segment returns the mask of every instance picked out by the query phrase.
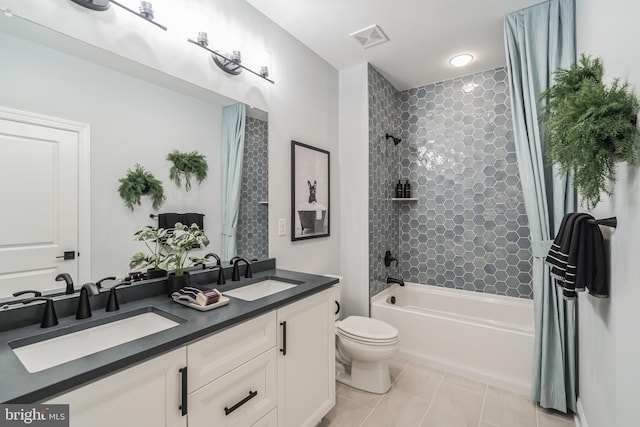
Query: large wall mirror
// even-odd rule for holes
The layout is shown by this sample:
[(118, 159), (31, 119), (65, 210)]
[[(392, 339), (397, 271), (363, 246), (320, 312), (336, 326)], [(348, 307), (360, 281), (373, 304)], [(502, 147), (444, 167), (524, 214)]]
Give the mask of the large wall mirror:
[[(87, 134), (90, 145), (88, 174), (77, 173), (80, 188), (88, 186), (90, 197), (90, 226), (79, 228), (79, 238), (89, 238), (91, 282), (106, 276), (122, 276), (129, 271), (129, 260), (134, 253), (145, 250), (143, 243), (132, 240), (135, 231), (146, 225), (155, 226), (158, 222), (149, 215), (168, 212), (204, 214), (204, 229), (212, 244), (198, 253), (220, 252), (222, 208), (222, 110), (236, 101), (203, 93), (201, 97), (193, 86), (184, 91), (150, 82), (138, 73), (134, 77), (124, 70), (91, 60), (101, 53), (97, 51), (81, 57), (51, 47), (41, 39), (47, 33), (39, 27), (33, 37), (27, 36), (36, 25), (15, 16), (10, 20), (0, 18), (0, 70), (0, 106), (89, 126)], [(22, 245), (33, 249), (43, 247), (67, 234), (64, 228), (56, 226), (57, 207), (66, 203), (64, 197), (77, 197), (77, 188), (60, 195), (63, 186), (53, 174), (57, 168), (67, 170), (68, 163), (51, 164), (51, 160), (65, 155), (64, 151), (47, 145), (51, 140), (45, 135), (32, 137), (30, 146), (20, 145), (21, 137), (7, 127), (0, 128), (0, 161), (7, 168), (0, 182), (0, 195), (3, 201), (0, 223), (13, 231), (0, 236), (0, 298), (5, 298), (15, 291), (34, 287), (34, 276), (40, 289), (47, 292), (63, 286), (53, 279), (68, 260), (61, 258), (40, 268), (35, 276), (19, 261), (35, 257), (8, 253)], [(253, 259), (265, 259), (268, 255), (268, 113), (246, 106), (240, 209), (237, 228), (237, 254)], [(118, 195), (119, 179), (137, 164), (142, 166), (163, 183), (166, 200), (160, 209), (153, 209), (151, 201), (145, 196), (132, 212)], [(209, 167), (207, 179), (200, 185), (194, 182), (190, 192), (169, 180), (170, 164), (165, 157), (173, 150), (200, 152), (206, 156)], [(60, 257), (77, 247), (58, 247)], [(72, 218), (70, 222), (78, 224), (79, 218)]]

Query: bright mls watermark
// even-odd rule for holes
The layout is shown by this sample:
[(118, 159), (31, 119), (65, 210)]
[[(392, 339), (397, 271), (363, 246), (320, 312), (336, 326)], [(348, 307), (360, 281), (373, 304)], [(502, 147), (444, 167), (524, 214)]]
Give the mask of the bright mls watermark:
[(0, 427), (30, 426), (47, 427), (69, 427), (69, 405), (37, 405), (9, 404), (0, 405)]

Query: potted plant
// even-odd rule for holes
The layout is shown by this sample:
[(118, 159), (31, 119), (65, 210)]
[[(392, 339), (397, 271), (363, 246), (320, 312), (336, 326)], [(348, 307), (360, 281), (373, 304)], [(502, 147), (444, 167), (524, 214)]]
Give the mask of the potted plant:
[(205, 156), (196, 151), (193, 151), (188, 153), (175, 150), (167, 155), (167, 160), (171, 161), (173, 165), (170, 170), (170, 179), (174, 181), (178, 186), (181, 186), (182, 179), (184, 179), (186, 192), (191, 190), (191, 179), (193, 175), (199, 183), (197, 184), (201, 184), (207, 176), (208, 166)]
[(640, 105), (638, 100), (628, 89), (628, 83), (621, 84), (616, 78), (609, 87), (603, 83), (603, 68), (601, 60), (582, 55), (578, 64), (574, 64), (568, 69), (559, 69), (555, 74), (556, 83), (540, 95), (540, 100), (548, 101), (540, 120), (544, 124), (547, 144), (546, 151), (550, 160), (559, 165), (561, 172), (574, 172), (574, 184), (590, 209), (600, 201), (601, 192), (611, 194), (607, 185), (609, 181), (615, 182), (615, 163), (622, 160), (635, 163), (638, 142), (637, 113)]
[(185, 286), (189, 286), (190, 280), (189, 274), (184, 269), (195, 262), (203, 262), (200, 258), (188, 256), (189, 252), (194, 249), (208, 246), (209, 240), (203, 231), (195, 224), (188, 226), (179, 222), (175, 224), (175, 229), (169, 235), (166, 240), (166, 246), (168, 249), (168, 255), (167, 260), (169, 267), (174, 269), (173, 273), (169, 274), (168, 279), (168, 291), (169, 295), (175, 291)]
[(147, 195), (151, 197), (153, 204), (153, 208), (157, 210), (165, 201), (165, 197), (162, 183), (140, 165), (136, 164), (133, 170), (129, 169), (126, 176), (120, 179), (119, 193), (128, 208), (133, 211), (135, 204), (140, 205), (142, 196)]
[(150, 279), (165, 277), (167, 276), (167, 264), (169, 253), (166, 244), (166, 240), (168, 236), (168, 231), (163, 228), (156, 228), (147, 226), (137, 231), (134, 235), (134, 240), (141, 241), (147, 246), (149, 253), (138, 252), (132, 256), (129, 267), (133, 269), (142, 268), (152, 266), (147, 271), (147, 278)]

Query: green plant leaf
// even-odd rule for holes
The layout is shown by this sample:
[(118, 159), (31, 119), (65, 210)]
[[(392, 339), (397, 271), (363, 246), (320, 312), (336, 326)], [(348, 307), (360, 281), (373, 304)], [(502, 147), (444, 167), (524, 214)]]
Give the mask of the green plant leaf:
[(162, 183), (140, 165), (136, 164), (133, 170), (129, 169), (126, 176), (120, 179), (119, 193), (125, 204), (132, 212), (135, 205), (141, 205), (141, 197), (148, 194), (152, 200), (152, 207), (157, 210), (165, 202), (165, 197)]
[(174, 181), (179, 188), (184, 177), (186, 191), (190, 191), (191, 187), (191, 179), (193, 175), (199, 184), (200, 184), (207, 178), (208, 164), (205, 156), (196, 151), (193, 151), (188, 153), (175, 150), (167, 155), (167, 160), (172, 162), (173, 164), (170, 170), (170, 179)]
[(617, 161), (626, 161), (632, 163), (636, 162), (639, 135), (636, 123), (640, 103), (625, 83), (621, 84), (616, 78), (609, 87), (603, 83), (603, 65), (599, 58), (593, 59), (583, 54), (578, 64), (574, 64), (568, 69), (558, 69), (555, 74), (555, 84), (540, 95), (539, 100), (543, 105), (540, 118), (545, 139), (545, 149), (548, 159), (559, 166), (560, 173), (574, 172), (574, 184), (590, 209), (599, 202), (602, 193), (610, 194), (609, 184), (615, 182), (615, 166)]

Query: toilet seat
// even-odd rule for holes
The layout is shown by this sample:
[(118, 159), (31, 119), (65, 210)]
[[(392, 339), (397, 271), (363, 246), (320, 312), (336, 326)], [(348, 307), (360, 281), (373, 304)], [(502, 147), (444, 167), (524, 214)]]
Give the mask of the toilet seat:
[(396, 328), (384, 322), (367, 317), (357, 316), (350, 316), (340, 322), (337, 322), (336, 326), (338, 334), (352, 340), (373, 345), (383, 345), (396, 343), (399, 339), (399, 333)]
[(348, 334), (344, 333), (343, 331), (337, 330), (336, 335), (344, 339), (355, 342), (372, 346), (386, 346), (393, 345), (399, 342), (399, 337), (389, 340), (376, 340), (368, 339)]

